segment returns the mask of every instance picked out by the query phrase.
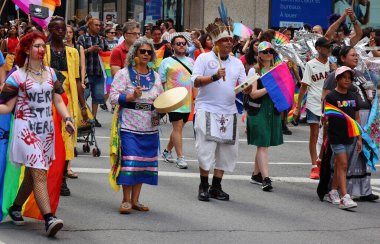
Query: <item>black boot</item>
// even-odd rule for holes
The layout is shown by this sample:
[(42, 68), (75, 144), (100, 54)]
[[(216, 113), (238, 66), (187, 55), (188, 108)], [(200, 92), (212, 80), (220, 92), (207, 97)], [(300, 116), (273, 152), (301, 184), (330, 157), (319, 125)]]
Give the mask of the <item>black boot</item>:
[(282, 131), (284, 135), (292, 135), (292, 133), (287, 126), (287, 123), (286, 125), (285, 120), (282, 120)]
[(229, 200), (229, 194), (228, 194), (223, 191), (221, 186), (211, 186), (209, 190), (210, 197), (218, 200), (227, 201)]
[(67, 185), (66, 178), (65, 176), (64, 176), (62, 181), (60, 193), (61, 196), (70, 196), (71, 194), (70, 190)]

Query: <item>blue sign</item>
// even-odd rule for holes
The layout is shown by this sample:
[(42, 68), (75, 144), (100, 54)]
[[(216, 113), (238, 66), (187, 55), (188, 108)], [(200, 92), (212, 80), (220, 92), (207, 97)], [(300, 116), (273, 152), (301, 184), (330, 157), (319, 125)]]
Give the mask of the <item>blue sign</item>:
[(331, 0), (272, 0), (271, 9), (271, 27), (286, 27), (301, 28), (304, 24), (308, 24), (312, 26), (316, 25), (320, 25), (327, 30), (328, 26), (328, 18), (333, 12), (333, 5)]
[(146, 12), (145, 23), (155, 23), (156, 20), (162, 19), (162, 0), (146, 0), (145, 10)]

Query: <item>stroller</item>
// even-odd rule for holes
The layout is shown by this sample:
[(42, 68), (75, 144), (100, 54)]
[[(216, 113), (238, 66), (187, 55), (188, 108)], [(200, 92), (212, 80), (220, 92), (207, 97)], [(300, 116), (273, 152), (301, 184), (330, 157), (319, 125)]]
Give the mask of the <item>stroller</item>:
[[(91, 151), (90, 145), (95, 147), (92, 149), (92, 153), (93, 157), (100, 157), (101, 153), (96, 140), (95, 131), (95, 121), (93, 116), (88, 107), (87, 108), (87, 112), (89, 120), (85, 123), (84, 123), (77, 128), (77, 142), (79, 143), (83, 143), (83, 152), (88, 153)], [(74, 152), (75, 157), (77, 157), (78, 153), (77, 148), (76, 149), (75, 147)], [(84, 120), (83, 119), (80, 113), (80, 121)]]

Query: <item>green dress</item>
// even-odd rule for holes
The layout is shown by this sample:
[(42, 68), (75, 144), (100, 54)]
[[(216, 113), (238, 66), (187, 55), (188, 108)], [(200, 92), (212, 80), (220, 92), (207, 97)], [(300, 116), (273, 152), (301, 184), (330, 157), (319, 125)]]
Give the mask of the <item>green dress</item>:
[(283, 139), (281, 119), (280, 113), (275, 109), (274, 104), (270, 98), (268, 94), (267, 94), (262, 97), (261, 104), (260, 108), (253, 112), (248, 111), (247, 122), (247, 140), (249, 145), (255, 145), (260, 147), (264, 147), (275, 146), (283, 144)]

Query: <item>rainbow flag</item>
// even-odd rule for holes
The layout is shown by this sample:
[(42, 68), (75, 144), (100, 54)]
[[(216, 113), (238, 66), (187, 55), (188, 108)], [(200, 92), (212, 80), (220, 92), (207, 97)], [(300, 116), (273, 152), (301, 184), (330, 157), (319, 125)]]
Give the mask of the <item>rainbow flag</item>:
[[(6, 115), (0, 115), (0, 210), (0, 221), (3, 221), (8, 214), (8, 210), (12, 205), (17, 195), (18, 190), (23, 180), (24, 174), (24, 167), (17, 167), (9, 161), (9, 154), (8, 145), (10, 145), (10, 135), (12, 135), (12, 123), (13, 117), (10, 113)], [(65, 165), (65, 151), (62, 136), (60, 132), (61, 126), (61, 119), (57, 112), (54, 109), (54, 125), (56, 133), (55, 134), (55, 148), (56, 158), (53, 162), (48, 172), (48, 190), (52, 212), (54, 215), (58, 207), (60, 194), (60, 189), (62, 181), (63, 170)], [(33, 192), (23, 206), (23, 216), (42, 220), (43, 217), (36, 203)]]
[(109, 51), (101, 52), (103, 51), (99, 52), (99, 60), (102, 62), (100, 62), (105, 80), (105, 84), (107, 93), (111, 92), (110, 91), (111, 86), (112, 82), (113, 81), (111, 72), (110, 61), (111, 51)]
[(282, 62), (282, 63), (275, 67), (273, 69), (266, 73), (261, 77), (261, 81), (263, 85), (266, 89), (278, 112), (281, 112), (293, 106), (295, 87), (294, 81), (286, 62)]
[(155, 63), (154, 63), (152, 68), (153, 68), (154, 71), (158, 72), (158, 70), (162, 61), (164, 58), (165, 51), (166, 45), (163, 45), (161, 48), (155, 51), (156, 55), (157, 58)]
[[(287, 120), (288, 122), (292, 122), (294, 119), (293, 114), (296, 107), (298, 101), (299, 93), (295, 93), (294, 96), (294, 101), (293, 105), (291, 109), (288, 113)], [(303, 117), (302, 116), (302, 115), (306, 115), (306, 106), (307, 94), (306, 92), (302, 100), (301, 105), (301, 109), (299, 118)]]
[(27, 14), (29, 14), (29, 5), (32, 4), (47, 7), (49, 10), (49, 17), (46, 19), (41, 19), (32, 17), (33, 21), (34, 21), (39, 25), (44, 28), (46, 28), (47, 27), (54, 12), (56, 7), (61, 5), (61, 0), (13, 0), (13, 1), (21, 10)]
[(349, 137), (355, 137), (360, 135), (361, 133), (362, 135), (362, 129), (358, 122), (356, 121), (341, 110), (338, 108), (327, 102), (326, 101), (324, 108), (324, 113), (326, 117), (332, 116), (342, 118), (346, 120), (347, 121), (348, 133)]

